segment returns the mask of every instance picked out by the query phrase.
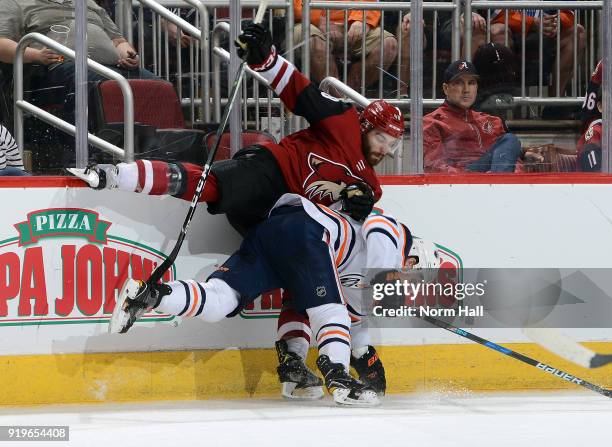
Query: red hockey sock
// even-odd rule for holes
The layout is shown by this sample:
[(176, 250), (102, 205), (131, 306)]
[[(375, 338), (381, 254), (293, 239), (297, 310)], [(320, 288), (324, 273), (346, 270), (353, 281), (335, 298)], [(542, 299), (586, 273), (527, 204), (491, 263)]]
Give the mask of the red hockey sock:
[[(191, 201), (201, 175), (202, 168), (196, 165), (188, 163), (182, 163), (187, 175), (187, 183), (185, 192), (179, 197), (184, 200)], [(210, 172), (200, 198), (199, 202), (215, 202), (219, 200), (219, 195), (217, 183), (217, 179), (214, 173)]]

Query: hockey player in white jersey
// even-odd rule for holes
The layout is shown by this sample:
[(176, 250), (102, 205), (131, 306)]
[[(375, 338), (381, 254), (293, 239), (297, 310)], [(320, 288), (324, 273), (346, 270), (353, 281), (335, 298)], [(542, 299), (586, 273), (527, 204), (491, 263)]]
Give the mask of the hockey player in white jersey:
[[(397, 237), (397, 222), (391, 216), (372, 214), (357, 231), (366, 242), (367, 257), (354, 258), (354, 262), (341, 269), (340, 278), (347, 300), (347, 308), (351, 322), (351, 355), (350, 364), (356, 371), (361, 381), (376, 391), (380, 397), (386, 393), (386, 378), (383, 364), (376, 350), (372, 345), (369, 332), (363, 323), (364, 313), (360, 306), (363, 301), (359, 295), (367, 285), (363, 283), (363, 269), (369, 266), (380, 266), (375, 268), (395, 270), (400, 262), (415, 270), (426, 269), (429, 275), (440, 267), (439, 249), (432, 242), (415, 237), (412, 242), (407, 260), (394, 258), (394, 254), (398, 254), (396, 243), (401, 247), (402, 239)], [(308, 351), (313, 334), (307, 317), (293, 309), (291, 299), (283, 301), (283, 309), (279, 318), (276, 347), (279, 357), (278, 373), (283, 397), (306, 400), (320, 397), (320, 387), (316, 386), (305, 364)], [(296, 374), (291, 378), (283, 371), (287, 369), (298, 370), (302, 374)], [(289, 356), (290, 361), (283, 362), (283, 353)], [(357, 248), (355, 253), (361, 250)]]
[[(363, 268), (401, 268), (406, 267), (412, 238), (407, 228), (389, 216), (371, 215), (362, 223), (345, 214), (311, 202), (301, 196), (286, 194), (276, 203), (268, 219), (247, 235), (239, 249), (203, 283), (192, 280), (170, 282), (142, 289), (142, 284), (136, 281), (128, 282), (121, 293), (111, 320), (111, 332), (125, 332), (146, 310), (151, 309), (185, 317), (196, 317), (209, 322), (215, 322), (234, 315), (263, 292), (280, 287), (292, 291), (294, 309), (308, 315), (319, 352), (317, 365), (324, 377), (326, 386), (338, 404), (369, 406), (379, 404), (379, 399), (375, 391), (349, 375), (351, 337), (361, 338), (368, 347), (367, 332), (352, 330), (348, 307), (354, 315), (361, 315), (362, 287), (342, 287), (342, 277), (363, 279)], [(366, 185), (358, 185), (347, 189), (346, 195), (359, 194)]]

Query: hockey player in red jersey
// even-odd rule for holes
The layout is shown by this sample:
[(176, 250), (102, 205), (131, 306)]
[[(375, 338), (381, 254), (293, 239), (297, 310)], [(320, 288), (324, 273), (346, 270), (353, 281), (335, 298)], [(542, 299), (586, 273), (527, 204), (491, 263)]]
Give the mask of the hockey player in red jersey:
[[(374, 168), (385, 155), (392, 154), (400, 145), (405, 123), (400, 110), (381, 100), (373, 101), (360, 115), (355, 107), (322, 92), (290, 63), (276, 52), (269, 30), (255, 23), (247, 27), (238, 39), (246, 44), (246, 49), (239, 48), (239, 53), (248, 63), (251, 68), (261, 74), (280, 97), (286, 107), (309, 122), (310, 127), (287, 136), (277, 144), (267, 143), (242, 149), (231, 159), (214, 163), (200, 200), (207, 202), (209, 212), (214, 214), (225, 213), (230, 221), (241, 233), (264, 218), (277, 199), (284, 193), (296, 193), (322, 205), (329, 205), (338, 201), (343, 188), (358, 182), (364, 182), (370, 186), (372, 192), (355, 198), (349, 205), (365, 219), (382, 193)], [(90, 171), (100, 174), (100, 180), (89, 183), (96, 188), (114, 187), (149, 194), (169, 194), (190, 201), (203, 168), (192, 164), (140, 160), (134, 163), (121, 163), (106, 176), (101, 166), (93, 166)]]
[[(232, 159), (214, 163), (200, 200), (208, 203), (208, 211), (214, 214), (226, 213), (232, 225), (242, 233), (264, 219), (276, 200), (287, 192), (296, 193), (322, 205), (330, 205), (339, 201), (348, 186), (363, 182), (371, 188), (363, 193), (346, 199), (343, 207), (359, 220), (365, 219), (382, 193), (374, 168), (385, 155), (392, 154), (400, 144), (404, 128), (403, 116), (399, 110), (384, 101), (374, 101), (360, 115), (354, 107), (320, 91), (290, 63), (276, 53), (269, 31), (259, 25), (248, 25), (239, 40), (246, 43), (246, 50), (239, 49), (240, 56), (246, 59), (250, 67), (265, 77), (286, 106), (292, 111), (308, 120), (311, 126), (286, 137), (277, 144), (268, 144), (246, 148), (238, 152)], [(157, 195), (167, 194), (190, 201), (203, 168), (192, 164), (142, 160), (132, 163), (121, 163), (116, 166), (93, 166), (90, 171), (98, 174), (98, 178), (89, 184), (96, 188), (111, 188)]]

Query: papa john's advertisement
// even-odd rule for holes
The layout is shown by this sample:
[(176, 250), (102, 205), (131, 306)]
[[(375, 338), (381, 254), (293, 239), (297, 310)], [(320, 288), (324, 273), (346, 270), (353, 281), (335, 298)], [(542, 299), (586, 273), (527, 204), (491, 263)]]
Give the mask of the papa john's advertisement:
[[(113, 233), (113, 223), (104, 219), (94, 210), (81, 208), (49, 208), (30, 211), (22, 221), (13, 223), (16, 235), (0, 241), (0, 327), (10, 325), (97, 323), (106, 323), (114, 306), (116, 296), (126, 278), (146, 279), (165, 256), (156, 249)], [(146, 316), (147, 320), (170, 320), (171, 316), (152, 313)], [(173, 266), (164, 276), (165, 281), (175, 278), (177, 269)]]

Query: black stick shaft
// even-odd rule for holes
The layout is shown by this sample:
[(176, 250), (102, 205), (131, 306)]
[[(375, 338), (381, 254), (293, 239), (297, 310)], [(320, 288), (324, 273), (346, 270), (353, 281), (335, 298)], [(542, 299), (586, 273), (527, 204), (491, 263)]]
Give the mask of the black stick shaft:
[(212, 163), (216, 155), (221, 139), (223, 133), (229, 120), (230, 112), (238, 96), (239, 89), (244, 75), (246, 62), (242, 62), (240, 65), (235, 77), (228, 103), (225, 109), (219, 126), (216, 132), (214, 145), (208, 155), (204, 168), (197, 184), (196, 189), (176, 243), (170, 254), (153, 272), (146, 283), (152, 284), (158, 282), (175, 261), (186, 236), (189, 225), (193, 217), (210, 171)]
[(454, 333), (468, 339), (506, 355), (529, 365), (537, 368), (542, 371), (553, 375), (561, 379), (578, 385), (608, 397), (612, 397), (612, 390), (604, 388), (577, 377), (512, 350), (504, 347), (440, 320), (427, 316), (418, 317), (436, 326)]
[[(225, 110), (215, 136), (215, 142), (213, 147), (209, 153), (204, 168), (200, 177), (186, 217), (175, 245), (171, 253), (154, 271), (151, 276), (146, 282), (150, 284), (160, 281), (163, 275), (172, 265), (176, 259), (186, 236), (189, 225), (194, 215), (199, 200), (207, 180), (211, 167), (213, 161), (215, 157), (223, 134), (229, 120), (229, 116), (238, 95), (239, 90), (245, 71), (246, 63), (244, 60), (240, 65), (235, 77)], [(261, 0), (255, 18), (255, 23), (260, 23), (263, 19), (267, 6), (268, 0)]]

